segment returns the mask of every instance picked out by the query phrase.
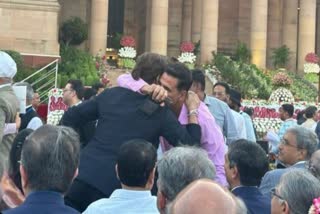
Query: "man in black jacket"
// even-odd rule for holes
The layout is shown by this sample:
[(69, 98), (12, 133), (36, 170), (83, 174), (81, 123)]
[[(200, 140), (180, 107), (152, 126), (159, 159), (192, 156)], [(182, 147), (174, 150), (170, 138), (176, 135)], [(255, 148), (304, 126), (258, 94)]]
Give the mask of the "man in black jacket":
[[(142, 138), (150, 142), (157, 148), (159, 144), (159, 137), (163, 136), (173, 147), (182, 144), (192, 145), (199, 144), (201, 136), (201, 131), (196, 114), (190, 114), (189, 119), (189, 123), (185, 128), (181, 126), (174, 114), (167, 106), (162, 107), (158, 104), (152, 101), (149, 97), (124, 88), (116, 87), (105, 91), (93, 99), (70, 109), (66, 112), (61, 120), (62, 124), (76, 128), (89, 121), (98, 120), (98, 123), (94, 137), (91, 141), (82, 151), (80, 159), (79, 175), (74, 182), (66, 198), (67, 203), (82, 212), (92, 202), (105, 197), (109, 197), (113, 190), (120, 188), (120, 184), (116, 177), (114, 170), (117, 155), (119, 147), (126, 141), (136, 138)], [(157, 54), (147, 53), (138, 58), (135, 70), (142, 67), (145, 74), (140, 76), (145, 78), (149, 83), (155, 82), (158, 75), (166, 69), (167, 62), (166, 58)], [(189, 112), (198, 108), (200, 102), (198, 98), (195, 94), (190, 94), (189, 100), (186, 102)]]

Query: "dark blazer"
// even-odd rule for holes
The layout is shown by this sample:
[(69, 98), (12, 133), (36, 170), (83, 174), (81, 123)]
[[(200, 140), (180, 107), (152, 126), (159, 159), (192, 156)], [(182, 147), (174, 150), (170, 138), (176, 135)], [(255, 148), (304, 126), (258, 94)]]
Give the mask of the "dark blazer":
[(232, 192), (233, 194), (242, 199), (246, 206), (248, 211), (248, 214), (270, 214), (271, 212), (271, 200), (267, 197), (263, 195), (262, 194), (257, 187), (240, 186), (242, 187), (240, 187), (235, 188)]
[(278, 169), (272, 170), (267, 172), (262, 179), (259, 189), (263, 195), (264, 195), (271, 199), (271, 190), (277, 186), (280, 181), (281, 176), (285, 173), (289, 171), (291, 169), (297, 169), (295, 168), (305, 169), (305, 163), (303, 162), (301, 163), (297, 163), (287, 168), (282, 169)]
[(45, 214), (78, 214), (79, 212), (74, 209), (70, 207), (65, 205), (64, 202), (62, 194), (56, 192), (46, 191), (39, 191), (35, 192), (31, 192), (26, 199), (23, 204), (16, 208), (7, 210), (2, 212), (4, 214)]
[[(159, 137), (163, 136), (171, 145), (176, 146), (181, 143), (190, 145), (199, 144), (201, 135), (201, 130), (199, 125), (193, 124), (187, 125), (187, 130), (178, 122), (177, 118), (168, 107), (162, 107), (152, 101), (148, 97), (124, 88), (116, 87), (104, 91), (99, 95), (93, 99), (69, 109), (63, 116), (61, 120), (61, 124), (77, 128), (89, 121), (98, 120), (94, 137), (81, 152), (78, 179), (96, 188), (109, 197), (113, 190), (121, 187), (115, 173), (115, 166), (118, 150), (122, 143), (129, 140), (137, 138), (142, 138), (150, 142), (157, 148), (159, 144)], [(188, 132), (193, 136), (191, 137)]]

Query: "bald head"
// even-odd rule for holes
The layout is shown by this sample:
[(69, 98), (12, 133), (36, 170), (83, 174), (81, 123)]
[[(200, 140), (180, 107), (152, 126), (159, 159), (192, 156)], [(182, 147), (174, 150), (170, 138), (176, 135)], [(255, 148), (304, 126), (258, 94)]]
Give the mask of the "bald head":
[(230, 193), (225, 190), (218, 184), (210, 180), (206, 179), (201, 179), (193, 182), (177, 195), (176, 199), (173, 202), (171, 208), (171, 213), (174, 214), (199, 214), (197, 213), (206, 214), (213, 213), (214, 210), (219, 210), (219, 213), (237, 213), (237, 207), (238, 205), (234, 198)]

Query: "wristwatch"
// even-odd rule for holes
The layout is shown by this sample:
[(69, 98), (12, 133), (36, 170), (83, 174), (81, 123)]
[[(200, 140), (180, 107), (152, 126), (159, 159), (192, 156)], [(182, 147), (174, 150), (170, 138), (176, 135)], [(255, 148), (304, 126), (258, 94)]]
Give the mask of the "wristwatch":
[(193, 115), (198, 116), (199, 112), (198, 113), (198, 109), (194, 109), (190, 111), (189, 110), (188, 116), (189, 116)]

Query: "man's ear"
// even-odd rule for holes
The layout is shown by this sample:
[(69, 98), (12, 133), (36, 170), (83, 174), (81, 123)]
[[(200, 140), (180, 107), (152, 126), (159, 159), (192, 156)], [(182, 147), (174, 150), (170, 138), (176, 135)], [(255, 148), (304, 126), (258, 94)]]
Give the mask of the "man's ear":
[(281, 205), (281, 209), (282, 213), (287, 214), (291, 213), (290, 212), (290, 208), (287, 202), (285, 200)]
[(115, 165), (115, 169), (116, 175), (118, 180), (121, 180), (119, 179), (118, 170), (118, 164)]
[(78, 176), (79, 172), (79, 169), (78, 166), (74, 174), (73, 179), (74, 179)]
[(154, 184), (154, 180), (156, 168), (154, 167), (150, 174), (148, 178), (148, 182), (146, 183), (150, 184), (151, 188), (152, 188)]
[(235, 166), (237, 165), (233, 166), (231, 170), (232, 170), (232, 178), (235, 179), (239, 177), (239, 174), (237, 166)]
[(24, 168), (23, 165), (20, 164), (20, 168), (19, 169), (21, 177), (21, 183), (23, 191), (26, 193), (26, 191), (28, 184), (28, 177)]
[(166, 205), (166, 198), (164, 194), (158, 189), (157, 198), (157, 207), (160, 213), (164, 213), (164, 212)]

